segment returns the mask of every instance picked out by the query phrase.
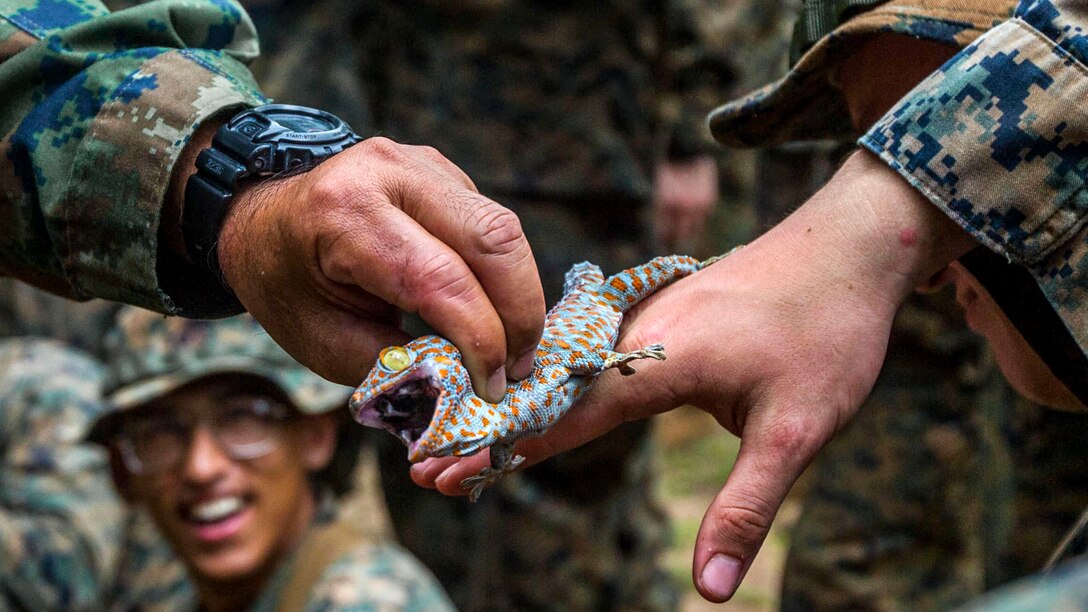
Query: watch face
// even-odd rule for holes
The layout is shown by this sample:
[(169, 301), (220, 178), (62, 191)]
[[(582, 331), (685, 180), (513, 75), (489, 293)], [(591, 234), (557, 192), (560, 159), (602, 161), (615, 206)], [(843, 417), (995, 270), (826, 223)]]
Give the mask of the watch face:
[(339, 127), (323, 117), (306, 115), (291, 113), (269, 113), (269, 118), (293, 132), (307, 133), (328, 131)]

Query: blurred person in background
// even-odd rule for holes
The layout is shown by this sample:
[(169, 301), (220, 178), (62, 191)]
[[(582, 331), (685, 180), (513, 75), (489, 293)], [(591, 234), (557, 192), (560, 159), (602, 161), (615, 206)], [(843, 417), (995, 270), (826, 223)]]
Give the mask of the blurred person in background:
[(385, 536), (385, 510), (379, 505), (352, 511), (349, 503), (358, 441), (356, 427), (338, 428), (347, 389), (318, 377), (292, 360), (248, 315), (209, 322), (164, 317), (148, 311), (123, 308), (107, 342), (109, 368), (105, 390), (108, 410), (98, 419), (87, 438), (108, 447), (115, 488), (128, 503), (144, 508), (187, 568), (198, 598), (190, 605), (209, 610), (356, 610), (360, 609), (423, 610), (453, 609), (430, 572)]
[(81, 441), (89, 426), (105, 411), (99, 391), (105, 369), (92, 357), (55, 340), (25, 337), (0, 339), (0, 547), (0, 608), (7, 610), (86, 610), (100, 605), (110, 590), (122, 551), (126, 519), (123, 504), (110, 488), (107, 459), (101, 449)]

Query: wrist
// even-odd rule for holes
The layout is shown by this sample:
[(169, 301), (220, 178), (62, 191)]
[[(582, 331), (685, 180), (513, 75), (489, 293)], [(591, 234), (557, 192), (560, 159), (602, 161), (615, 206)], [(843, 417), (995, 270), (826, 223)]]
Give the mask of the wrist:
[(802, 250), (796, 257), (815, 257), (829, 262), (834, 271), (830, 277), (838, 277), (851, 289), (867, 290), (896, 308), (918, 286), (976, 245), (971, 236), (874, 155), (865, 150), (851, 156), (824, 188), (803, 205), (782, 224)]
[[(259, 241), (255, 234), (262, 234), (255, 228), (268, 227), (266, 218), (272, 212), (272, 208), (284, 201), (297, 201), (294, 197), (283, 198), (276, 195), (296, 180), (297, 175), (260, 181), (256, 180), (247, 181), (239, 187), (225, 216), (216, 246), (216, 255), (222, 282), (233, 290), (239, 286), (241, 261), (247, 259), (246, 247)], [(255, 262), (256, 274), (265, 273), (260, 264)], [(271, 232), (281, 240), (286, 239), (282, 231)], [(251, 257), (254, 251), (250, 249), (248, 253)]]
[(190, 172), (185, 182), (180, 226), (184, 249), (191, 263), (223, 281), (227, 293), (232, 291), (225, 278), (219, 259), (220, 244), (225, 222), (243, 192), (249, 186), (245, 199), (254, 193), (254, 178), (304, 172), (360, 140), (340, 118), (318, 109), (292, 105), (268, 104), (239, 112), (215, 130), (209, 145), (204, 148), (196, 148), (195, 172)]

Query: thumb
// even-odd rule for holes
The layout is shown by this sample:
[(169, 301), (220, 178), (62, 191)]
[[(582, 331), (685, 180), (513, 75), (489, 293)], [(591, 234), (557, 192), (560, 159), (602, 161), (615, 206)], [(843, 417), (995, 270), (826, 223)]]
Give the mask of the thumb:
[(732, 597), (764, 540), (773, 520), (787, 493), (820, 445), (805, 441), (809, 436), (803, 432), (800, 438), (771, 433), (742, 439), (742, 445), (733, 469), (724, 487), (715, 498), (704, 517), (696, 540), (693, 569), (694, 583), (701, 595), (709, 601), (720, 603)]

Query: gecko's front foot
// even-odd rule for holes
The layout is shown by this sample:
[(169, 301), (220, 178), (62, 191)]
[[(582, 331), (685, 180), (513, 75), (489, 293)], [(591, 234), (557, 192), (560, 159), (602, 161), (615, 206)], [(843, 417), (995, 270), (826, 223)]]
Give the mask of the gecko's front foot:
[(604, 360), (604, 369), (613, 368), (617, 368), (625, 377), (636, 373), (636, 370), (628, 363), (635, 360), (650, 358), (658, 360), (666, 360), (663, 344), (653, 344), (642, 349), (624, 354), (616, 353)]
[(498, 482), (506, 473), (514, 471), (524, 460), (524, 456), (517, 455), (512, 458), (501, 468), (487, 467), (483, 468), (478, 475), (465, 478), (461, 483), (462, 490), (470, 490), (469, 499), (472, 502), (476, 502), (484, 490)]

